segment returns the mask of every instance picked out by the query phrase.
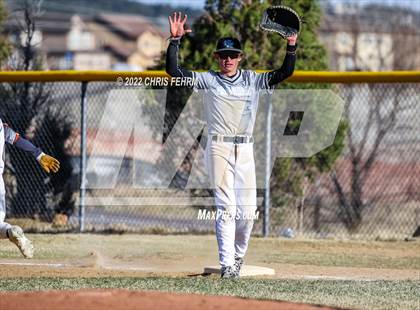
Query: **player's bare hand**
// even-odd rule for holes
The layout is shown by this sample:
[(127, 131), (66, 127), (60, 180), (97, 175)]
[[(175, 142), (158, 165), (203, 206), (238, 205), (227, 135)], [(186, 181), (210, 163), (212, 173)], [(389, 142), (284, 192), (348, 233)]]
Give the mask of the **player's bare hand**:
[(191, 29), (187, 29), (185, 28), (185, 24), (187, 20), (187, 15), (185, 14), (183, 19), (182, 17), (182, 13), (180, 12), (174, 12), (173, 15), (168, 17), (169, 20), (171, 37), (181, 37), (187, 33), (189, 33), (193, 31)]
[(288, 45), (292, 45), (292, 46), (296, 44), (297, 40), (298, 34), (294, 34), (294, 35), (287, 37), (287, 41)]

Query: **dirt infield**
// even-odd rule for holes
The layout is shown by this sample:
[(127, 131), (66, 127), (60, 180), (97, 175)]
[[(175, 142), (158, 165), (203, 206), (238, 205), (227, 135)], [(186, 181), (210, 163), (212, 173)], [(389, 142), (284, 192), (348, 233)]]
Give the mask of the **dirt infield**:
[(194, 294), (182, 294), (155, 292), (151, 291), (146, 292), (140, 291), (116, 290), (81, 290), (79, 291), (60, 291), (20, 293), (16, 292), (10, 293), (0, 293), (0, 309), (14, 309), (27, 310), (50, 309), (71, 310), (75, 309), (104, 310), (110, 309), (117, 310), (144, 309), (170, 309), (174, 310), (183, 309), (189, 309), (193, 310), (197, 309), (204, 310), (216, 309), (220, 310), (227, 309), (232, 310), (239, 309), (262, 309), (266, 310), (275, 309), (306, 310), (317, 309), (340, 309), (321, 306), (273, 301), (253, 300), (234, 297), (220, 296), (209, 296)]
[[(83, 277), (87, 278), (106, 277), (149, 277), (154, 276), (175, 277), (200, 276), (203, 269), (198, 267), (191, 271), (186, 267), (176, 271), (162, 270), (157, 268), (153, 269), (149, 269), (137, 267), (133, 268), (116, 264), (113, 266), (102, 266), (63, 264), (62, 262), (52, 261), (47, 263), (34, 261), (8, 260), (0, 260), (0, 278), (20, 278), (43, 277)], [(285, 279), (334, 280), (416, 280), (420, 279), (420, 272), (416, 270), (385, 269), (319, 266), (315, 268), (310, 265), (272, 264), (276, 271), (276, 276), (265, 276), (260, 278)]]

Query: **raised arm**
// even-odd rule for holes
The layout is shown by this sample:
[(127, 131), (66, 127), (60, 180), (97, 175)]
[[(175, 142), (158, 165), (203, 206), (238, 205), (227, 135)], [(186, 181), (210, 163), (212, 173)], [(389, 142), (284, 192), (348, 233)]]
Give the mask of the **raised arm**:
[(289, 77), (293, 74), (295, 65), (296, 57), (296, 51), (297, 47), (296, 43), (297, 39), (297, 34), (287, 38), (287, 44), (286, 55), (283, 62), (282, 66), (278, 69), (272, 71), (268, 73), (268, 81), (270, 87), (281, 82)]
[(178, 57), (179, 51), (180, 41), (183, 35), (192, 31), (192, 30), (184, 28), (185, 24), (187, 20), (187, 16), (186, 14), (182, 20), (182, 16), (181, 12), (175, 13), (174, 11), (173, 15), (168, 17), (169, 21), (170, 29), (171, 34), (170, 41), (167, 51), (166, 58), (166, 71), (170, 76), (175, 77), (192, 77), (193, 75), (191, 71), (181, 68), (178, 63)]

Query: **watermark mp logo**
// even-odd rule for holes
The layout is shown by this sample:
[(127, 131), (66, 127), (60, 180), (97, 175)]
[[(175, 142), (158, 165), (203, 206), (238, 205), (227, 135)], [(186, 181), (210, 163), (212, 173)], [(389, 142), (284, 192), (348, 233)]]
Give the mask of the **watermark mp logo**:
[[(88, 141), (87, 188), (96, 189), (111, 189), (116, 187), (119, 181), (119, 176), (127, 163), (128, 157), (131, 170), (129, 177), (132, 188), (167, 188), (173, 181), (176, 175), (185, 174), (185, 189), (210, 188), (205, 166), (206, 124), (206, 106), (203, 102), (206, 90), (195, 92), (190, 96), (177, 120), (169, 133), (165, 121), (165, 109), (167, 98), (166, 90), (158, 89), (134, 88), (130, 89), (115, 89), (110, 92), (101, 117), (95, 124), (88, 124), (95, 134), (93, 141)], [(309, 157), (333, 144), (345, 104), (338, 95), (329, 90), (276, 90), (271, 93), (262, 93), (259, 97), (259, 102), (245, 104), (238, 122), (253, 122), (254, 155), (256, 171), (256, 183), (258, 188), (264, 188), (264, 168), (270, 155), (270, 172), (277, 157)], [(291, 133), (286, 128), (292, 114), (302, 117)], [(269, 133), (271, 150), (267, 155), (267, 133)], [(242, 101), (239, 97), (247, 94), (232, 95), (232, 101)], [(271, 121), (271, 131), (267, 132), (267, 121), (269, 117)], [(249, 108), (250, 104), (259, 104), (258, 109)], [(169, 134), (163, 139), (164, 130)], [(258, 111), (255, 116), (253, 111)]]

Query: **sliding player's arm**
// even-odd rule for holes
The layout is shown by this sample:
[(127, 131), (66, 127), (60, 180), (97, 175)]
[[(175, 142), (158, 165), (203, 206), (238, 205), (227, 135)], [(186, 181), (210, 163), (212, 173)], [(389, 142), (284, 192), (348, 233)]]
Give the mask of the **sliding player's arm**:
[(28, 140), (24, 138), (13, 130), (6, 124), (3, 124), (5, 137), (5, 141), (9, 144), (13, 145), (18, 148), (31, 154), (39, 163), (43, 169), (47, 172), (56, 172), (60, 169), (60, 164), (58, 160), (42, 152), (42, 150), (34, 145)]

